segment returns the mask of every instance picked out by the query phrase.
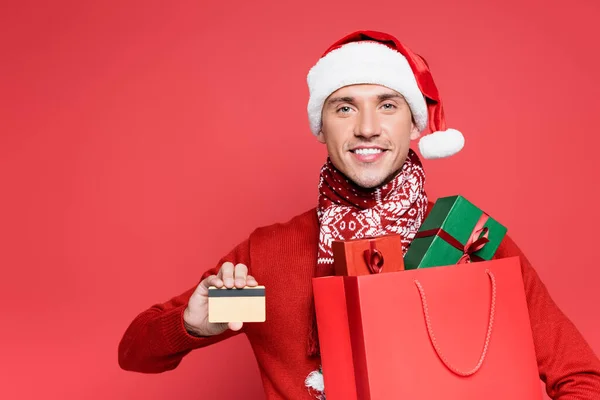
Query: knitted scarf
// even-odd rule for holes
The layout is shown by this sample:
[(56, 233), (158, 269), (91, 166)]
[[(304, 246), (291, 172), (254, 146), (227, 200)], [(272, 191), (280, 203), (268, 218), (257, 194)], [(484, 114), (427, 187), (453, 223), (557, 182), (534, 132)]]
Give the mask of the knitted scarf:
[[(335, 168), (329, 158), (320, 171), (318, 207), (317, 211), (320, 227), (317, 267), (315, 273), (316, 277), (334, 275), (333, 262), (332, 242), (336, 240), (345, 240), (378, 236), (388, 234), (400, 234), (404, 254), (407, 250), (409, 245), (423, 222), (428, 202), (427, 196), (424, 189), (425, 175), (422, 165), (416, 153), (411, 148), (400, 172), (389, 182), (375, 189), (366, 189), (358, 187)], [(314, 356), (320, 353), (317, 333), (316, 318), (313, 304), (313, 318), (311, 330), (309, 334), (309, 355)], [(307, 380), (307, 386), (314, 386), (308, 383), (319, 371), (315, 371)]]
[(422, 224), (427, 206), (427, 198), (424, 188), (425, 174), (419, 158), (414, 151), (410, 150), (401, 170), (392, 181), (378, 188), (370, 190), (362, 189), (351, 182), (334, 167), (329, 158), (321, 170), (319, 189), (319, 202), (317, 211), (320, 224), (320, 231), (317, 277), (331, 275), (333, 266), (332, 241), (337, 240), (345, 240), (378, 236), (388, 234), (400, 234), (404, 253)]

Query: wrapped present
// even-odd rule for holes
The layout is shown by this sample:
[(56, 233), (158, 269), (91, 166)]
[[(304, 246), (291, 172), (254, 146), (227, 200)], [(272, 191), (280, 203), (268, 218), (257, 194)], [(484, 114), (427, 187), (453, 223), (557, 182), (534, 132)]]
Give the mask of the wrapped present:
[(354, 276), (374, 274), (385, 272), (395, 272), (404, 270), (404, 266), (402, 244), (400, 235), (394, 234), (390, 234), (377, 237), (369, 238), (354, 239), (343, 241), (333, 241), (332, 248), (334, 263), (335, 275), (340, 276)]
[(491, 260), (506, 234), (507, 229), (501, 224), (463, 197), (458, 195), (438, 199), (417, 233), (404, 257), (404, 262), (406, 270), (464, 263), (472, 261)]
[(312, 278), (320, 343), (325, 397), (330, 400), (385, 399), (425, 399), (498, 400), (515, 399), (540, 400), (542, 394), (519, 257), (442, 267), (410, 270), (393, 273), (343, 277)]

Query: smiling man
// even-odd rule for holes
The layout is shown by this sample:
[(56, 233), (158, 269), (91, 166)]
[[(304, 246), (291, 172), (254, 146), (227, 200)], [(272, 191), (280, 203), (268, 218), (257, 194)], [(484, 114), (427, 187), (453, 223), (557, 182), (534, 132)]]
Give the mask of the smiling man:
[(419, 137), (419, 131), (412, 119), (410, 107), (402, 95), (390, 89), (376, 85), (359, 85), (345, 86), (338, 90), (327, 100), (323, 110), (323, 124), (317, 135), (319, 142), (326, 144), (329, 156), (334, 166), (354, 183), (363, 188), (374, 188), (393, 179), (401, 169), (408, 154), (410, 141)]
[[(425, 174), (419, 158), (410, 147), (411, 141), (419, 140), (419, 151), (424, 158), (440, 158), (452, 156), (462, 149), (465, 140), (460, 132), (446, 128), (442, 103), (426, 62), (388, 34), (370, 31), (351, 33), (332, 45), (308, 73), (310, 96), (307, 109), (311, 131), (318, 141), (326, 145), (329, 156), (321, 169), (318, 205), (287, 222), (259, 228), (210, 269), (203, 273), (199, 284), (163, 303), (156, 304), (138, 315), (126, 330), (119, 346), (119, 364), (125, 370), (154, 373), (175, 369), (189, 352), (242, 333), (248, 337), (258, 363), (267, 399), (324, 399), (323, 380), (319, 372), (320, 358), (311, 286), (312, 277), (333, 275), (332, 241), (393, 233), (400, 235), (405, 253), (431, 207), (424, 188)], [(523, 277), (540, 376), (546, 384), (547, 393), (554, 399), (600, 399), (600, 362), (576, 328), (555, 304), (530, 263), (507, 235), (496, 254), (496, 258), (519, 256), (522, 262)], [(259, 324), (214, 324), (208, 322), (208, 286), (242, 287), (259, 285), (266, 286), (267, 321)], [(433, 133), (422, 134), (427, 127)]]

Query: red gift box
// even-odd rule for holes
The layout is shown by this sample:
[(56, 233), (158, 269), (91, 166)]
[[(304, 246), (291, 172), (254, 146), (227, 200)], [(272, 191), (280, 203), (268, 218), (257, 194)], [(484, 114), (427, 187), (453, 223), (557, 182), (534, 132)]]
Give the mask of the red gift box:
[(353, 239), (344, 241), (333, 241), (332, 247), (335, 275), (340, 276), (356, 276), (373, 274), (385, 272), (395, 272), (404, 270), (404, 266), (401, 237), (395, 234), (391, 234), (372, 238)]
[(313, 283), (326, 396), (328, 400), (428, 399), (495, 400), (541, 400), (541, 389), (530, 323), (518, 256), (498, 260), (365, 276), (313, 278)]

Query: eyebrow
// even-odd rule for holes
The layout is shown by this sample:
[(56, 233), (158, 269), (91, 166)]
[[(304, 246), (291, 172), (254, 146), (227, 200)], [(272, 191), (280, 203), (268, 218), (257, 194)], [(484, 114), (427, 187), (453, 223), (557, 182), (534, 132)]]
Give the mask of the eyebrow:
[[(339, 103), (354, 103), (354, 97), (345, 96), (343, 97), (334, 97), (328, 100), (328, 105), (333, 105)], [(394, 93), (382, 93), (384, 94), (379, 94), (377, 97), (379, 101), (383, 101), (393, 99), (401, 99), (405, 98), (402, 95)]]
[(354, 102), (354, 98), (352, 97), (335, 97), (328, 100), (328, 104), (332, 105), (338, 103), (343, 103), (345, 102), (350, 103)]
[(402, 95), (394, 93), (384, 93), (386, 94), (382, 94), (378, 95), (379, 102), (380, 101), (382, 101), (392, 99), (404, 99), (404, 97)]

